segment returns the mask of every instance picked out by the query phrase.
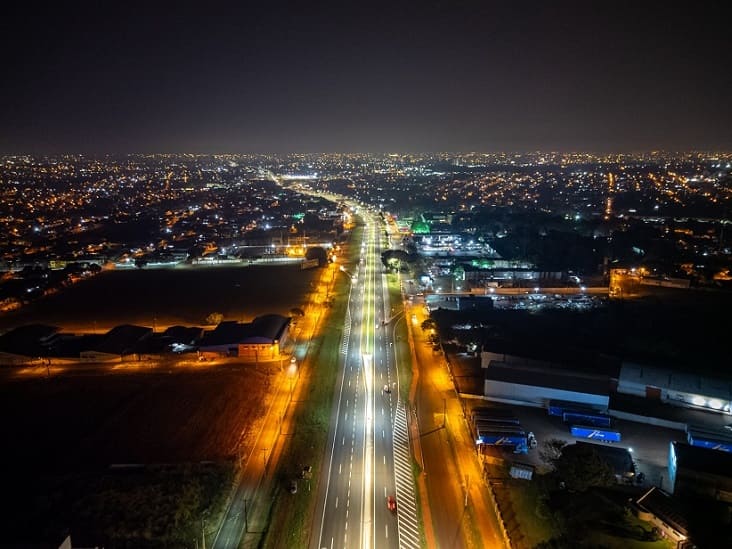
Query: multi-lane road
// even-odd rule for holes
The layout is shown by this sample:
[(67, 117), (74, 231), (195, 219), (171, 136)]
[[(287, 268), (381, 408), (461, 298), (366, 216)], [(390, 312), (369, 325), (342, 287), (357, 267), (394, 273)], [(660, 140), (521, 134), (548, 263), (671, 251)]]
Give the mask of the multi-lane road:
[[(322, 469), (324, 478), (319, 487), (317, 511), (312, 530), (310, 547), (314, 549), (326, 548), (419, 547), (419, 535), (404, 408), (399, 399), (397, 368), (393, 351), (393, 319), (381, 258), (384, 229), (380, 220), (367, 216), (358, 265), (346, 268), (343, 273), (352, 279), (341, 351), (341, 368), (336, 384), (335, 403), (332, 414), (328, 445)], [(387, 508), (388, 497), (396, 498), (396, 512)]]

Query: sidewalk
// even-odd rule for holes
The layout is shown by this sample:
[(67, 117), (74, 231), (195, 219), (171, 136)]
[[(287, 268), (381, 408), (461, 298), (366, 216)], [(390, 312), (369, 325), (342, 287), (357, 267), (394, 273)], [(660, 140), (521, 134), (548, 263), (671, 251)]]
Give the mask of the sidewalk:
[[(458, 523), (462, 542), (471, 546), (504, 547), (505, 543), (500, 533), (500, 528), (489, 498), (488, 488), (483, 482), (481, 465), (477, 455), (475, 445), (465, 422), (463, 409), (445, 360), (442, 354), (434, 355), (430, 346), (419, 340), (420, 328), (410, 329), (410, 341), (412, 345), (413, 359), (422, 377), (419, 393), (416, 392), (418, 375), (413, 381), (414, 394), (410, 391), (410, 403), (421, 402), (418, 411), (421, 433), (435, 455), (417, 456), (427, 462), (426, 474), (421, 479), (427, 492), (434, 495), (439, 493), (440, 504), (459, 502), (461, 510), (446, 508), (448, 512), (434, 517), (437, 521), (431, 529), (440, 528), (442, 540), (454, 545), (457, 541), (455, 527)], [(414, 314), (417, 318), (416, 326), (420, 326), (426, 315), (420, 306), (411, 306), (408, 311), (408, 318)], [(430, 479), (430, 468), (440, 475), (442, 479)], [(453, 479), (450, 486), (444, 486), (444, 478)], [(423, 509), (430, 507), (428, 501), (423, 499)], [(429, 514), (425, 513), (425, 523)]]
[[(417, 390), (419, 379), (419, 372), (418, 363), (416, 359), (414, 342), (411, 327), (407, 327), (407, 331), (412, 361), (412, 380), (409, 393), (408, 412), (410, 439), (412, 443), (414, 458), (418, 463), (420, 470), (417, 481), (417, 485), (420, 501), (420, 506), (423, 524), (423, 530), (427, 549), (435, 549), (437, 546), (434, 532), (426, 482), (424, 460), (422, 453), (420, 431), (417, 416), (414, 412), (415, 408)], [(405, 307), (405, 314), (408, 312)]]

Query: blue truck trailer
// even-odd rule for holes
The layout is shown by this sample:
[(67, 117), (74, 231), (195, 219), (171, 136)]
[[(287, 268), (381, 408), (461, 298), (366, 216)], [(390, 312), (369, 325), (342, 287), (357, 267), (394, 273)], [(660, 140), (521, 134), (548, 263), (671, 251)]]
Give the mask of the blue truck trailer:
[(716, 432), (712, 430), (706, 430), (695, 428), (689, 428), (687, 432), (687, 440), (690, 445), (728, 452), (732, 452), (732, 438), (725, 433), (721, 432)]
[(481, 422), (485, 422), (501, 424), (508, 424), (519, 425), (521, 421), (514, 417), (491, 417), (479, 415), (472, 418), (473, 423)]
[(528, 453), (528, 441), (526, 433), (520, 429), (512, 431), (508, 430), (484, 430), (480, 429), (477, 431), (476, 444), (480, 445), (507, 446), (514, 447), (514, 453)]
[(547, 407), (548, 413), (549, 415), (562, 417), (566, 413), (584, 413), (593, 415), (596, 414), (602, 414), (605, 412), (596, 407), (588, 404), (567, 401), (557, 400), (550, 400)]
[(482, 422), (476, 422), (474, 425), (474, 429), (476, 432), (480, 431), (489, 432), (493, 432), (500, 433), (498, 432), (519, 433), (524, 433), (524, 431), (520, 425), (508, 424), (502, 424)]
[(596, 427), (609, 428), (611, 424), (611, 419), (608, 415), (600, 413), (583, 412), (575, 411), (567, 411), (562, 414), (563, 421), (566, 423), (578, 425), (584, 425)]
[(608, 442), (621, 442), (621, 434), (617, 431), (609, 429), (602, 429), (589, 426), (574, 425), (569, 428), (572, 436)]
[(471, 409), (471, 417), (483, 416), (484, 417), (493, 417), (497, 418), (506, 417), (511, 418), (515, 416), (512, 411), (508, 409), (504, 408), (497, 408), (491, 407), (479, 406)]

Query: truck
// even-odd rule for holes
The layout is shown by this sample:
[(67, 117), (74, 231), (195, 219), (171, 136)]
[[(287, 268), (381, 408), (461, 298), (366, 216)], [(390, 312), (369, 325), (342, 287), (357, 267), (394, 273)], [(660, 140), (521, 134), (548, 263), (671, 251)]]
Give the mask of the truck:
[(503, 424), (488, 422), (483, 422), (479, 421), (473, 424), (474, 429), (476, 432), (481, 431), (506, 432), (511, 432), (509, 433), (518, 432), (524, 432), (520, 425), (512, 424)]
[(571, 435), (580, 438), (586, 438), (594, 440), (598, 440), (608, 442), (621, 442), (621, 433), (617, 431), (609, 429), (602, 429), (589, 426), (573, 425), (570, 428)]
[(603, 414), (605, 410), (601, 410), (597, 407), (588, 404), (559, 400), (550, 400), (547, 406), (548, 415), (562, 417), (564, 413), (568, 413), (572, 412), (576, 413), (599, 414)]
[(519, 429), (513, 431), (507, 430), (484, 430), (480, 429), (477, 431), (476, 444), (479, 445), (505, 446), (514, 447), (514, 453), (528, 453), (528, 441), (526, 433)]
[(487, 407), (483, 406), (479, 406), (471, 409), (471, 418), (474, 418), (478, 416), (486, 417), (501, 418), (512, 418), (515, 416), (511, 410), (504, 408)]
[(572, 411), (567, 411), (562, 414), (563, 422), (578, 425), (583, 425), (606, 428), (609, 428), (611, 424), (611, 418), (606, 414), (599, 413)]
[(732, 438), (724, 433), (711, 430), (706, 430), (698, 428), (689, 428), (687, 431), (687, 440), (690, 445), (728, 452), (732, 452)]
[(480, 416), (476, 416), (472, 419), (472, 423), (475, 424), (478, 422), (483, 422), (500, 424), (504, 424), (519, 425), (520, 423), (518, 419), (514, 417), (492, 417)]

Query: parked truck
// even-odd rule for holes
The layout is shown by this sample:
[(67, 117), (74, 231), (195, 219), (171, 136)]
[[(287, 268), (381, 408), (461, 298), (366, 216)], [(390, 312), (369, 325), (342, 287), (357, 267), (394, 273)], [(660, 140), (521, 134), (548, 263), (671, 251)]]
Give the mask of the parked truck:
[(717, 432), (713, 430), (708, 430), (701, 428), (690, 427), (687, 431), (687, 440), (690, 445), (728, 452), (732, 452), (732, 437), (722, 432)]
[(597, 407), (589, 404), (566, 401), (558, 400), (550, 400), (547, 406), (547, 410), (549, 415), (562, 417), (566, 413), (604, 414), (605, 410), (601, 410)]
[(478, 406), (471, 410), (471, 419), (479, 416), (483, 417), (504, 418), (514, 418), (514, 414), (511, 410), (504, 408), (499, 408), (482, 406)]
[(482, 445), (505, 446), (514, 447), (514, 453), (527, 453), (529, 448), (527, 434), (519, 428), (513, 431), (507, 430), (478, 430), (475, 444)]
[(620, 432), (610, 429), (602, 429), (589, 426), (574, 425), (569, 428), (572, 436), (608, 442), (621, 442), (621, 436)]
[(611, 419), (609, 415), (600, 413), (583, 412), (575, 411), (567, 411), (562, 414), (563, 422), (576, 425), (582, 425), (605, 428), (609, 428), (611, 424)]

